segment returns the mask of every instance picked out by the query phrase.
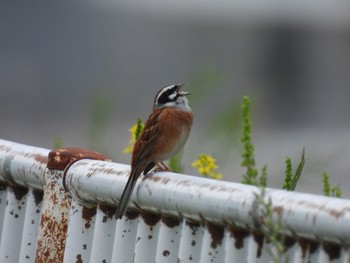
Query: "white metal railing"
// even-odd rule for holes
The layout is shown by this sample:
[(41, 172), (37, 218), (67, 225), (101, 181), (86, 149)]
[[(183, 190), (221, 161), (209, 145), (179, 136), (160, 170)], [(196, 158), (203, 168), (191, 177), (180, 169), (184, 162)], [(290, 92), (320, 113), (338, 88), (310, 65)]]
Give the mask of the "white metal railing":
[[(111, 162), (106, 157), (91, 151), (79, 149), (48, 150), (0, 140), (0, 262), (175, 262), (271, 262), (266, 248), (271, 246), (260, 232), (262, 220), (261, 210), (256, 195), (260, 192), (256, 187), (172, 173), (157, 173), (146, 176), (139, 180), (132, 197), (126, 216), (117, 221), (114, 217), (115, 207), (122, 192), (129, 174), (130, 166)], [(265, 199), (271, 199), (275, 218), (281, 217), (282, 234), (286, 236), (284, 258), (288, 258), (288, 262), (340, 262), (345, 263), (350, 261), (350, 200), (333, 198), (271, 189), (266, 189)]]

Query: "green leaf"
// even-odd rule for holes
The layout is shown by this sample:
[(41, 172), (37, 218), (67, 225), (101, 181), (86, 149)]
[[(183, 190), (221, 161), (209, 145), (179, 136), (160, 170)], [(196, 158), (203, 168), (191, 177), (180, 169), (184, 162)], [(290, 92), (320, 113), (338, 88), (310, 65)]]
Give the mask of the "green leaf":
[(302, 152), (302, 155), (301, 160), (294, 175), (293, 176), (292, 161), (290, 157), (287, 157), (285, 163), (286, 163), (285, 178), (284, 183), (282, 188), (289, 191), (294, 191), (301, 176), (305, 163), (305, 147)]
[(169, 167), (173, 172), (178, 173), (183, 173), (183, 168), (181, 164), (182, 157), (182, 153), (179, 154), (169, 159), (168, 163)]

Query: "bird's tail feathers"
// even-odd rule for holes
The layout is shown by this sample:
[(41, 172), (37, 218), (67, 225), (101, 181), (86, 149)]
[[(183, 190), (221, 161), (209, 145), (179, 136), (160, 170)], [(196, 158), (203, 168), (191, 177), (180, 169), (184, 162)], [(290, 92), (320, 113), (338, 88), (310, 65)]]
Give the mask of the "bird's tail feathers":
[(131, 173), (129, 177), (126, 185), (121, 197), (116, 211), (116, 216), (115, 214), (116, 219), (121, 219), (124, 215), (126, 211), (129, 201), (130, 198), (137, 181), (137, 179), (140, 173), (137, 171), (131, 171)]

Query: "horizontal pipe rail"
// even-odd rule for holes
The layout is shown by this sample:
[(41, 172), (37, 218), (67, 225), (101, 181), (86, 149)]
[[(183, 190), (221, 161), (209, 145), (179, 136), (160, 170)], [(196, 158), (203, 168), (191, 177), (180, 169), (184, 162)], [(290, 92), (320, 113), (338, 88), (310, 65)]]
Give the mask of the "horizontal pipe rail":
[[(260, 230), (261, 220), (261, 211), (257, 197), (261, 193), (257, 187), (246, 185), (166, 172), (161, 172), (154, 174), (148, 175), (139, 180), (131, 197), (131, 207), (138, 208), (145, 210), (177, 217), (182, 217), (196, 221), (207, 221), (222, 225), (231, 225), (251, 229)], [(314, 239), (321, 239), (334, 242), (350, 244), (350, 200), (326, 197), (266, 188), (265, 200), (271, 199), (276, 221), (280, 215), (283, 233)], [(129, 166), (108, 162), (103, 162), (92, 160), (82, 160), (73, 164), (67, 172), (67, 187), (71, 193), (79, 199), (89, 203), (103, 203), (114, 206), (117, 204), (124, 187), (130, 171)], [(334, 224), (338, 227), (328, 227)]]
[(29, 146), (0, 139), (0, 182), (8, 183), (16, 185), (34, 188), (34, 189), (43, 190), (44, 180), (44, 172), (46, 168), (48, 159), (48, 155), (50, 150)]

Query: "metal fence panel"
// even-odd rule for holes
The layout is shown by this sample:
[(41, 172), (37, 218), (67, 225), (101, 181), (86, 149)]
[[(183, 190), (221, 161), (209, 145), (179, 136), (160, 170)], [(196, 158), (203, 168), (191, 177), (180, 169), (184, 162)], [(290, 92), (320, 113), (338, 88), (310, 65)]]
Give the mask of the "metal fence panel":
[(178, 253), (181, 235), (182, 222), (181, 220), (165, 216), (162, 216), (161, 221), (161, 225), (158, 240), (156, 256), (156, 262), (162, 262), (167, 263), (177, 262), (178, 257)]
[[(107, 159), (87, 150), (68, 149), (54, 151), (49, 154), (48, 150), (0, 140), (0, 262), (185, 262), (234, 262), (263, 263), (272, 261), (267, 249), (274, 250), (273, 245), (261, 234), (262, 218), (262, 211), (257, 198), (261, 191), (256, 187), (171, 173), (157, 173), (142, 178), (137, 182), (126, 216), (117, 221), (113, 216), (117, 204), (124, 187), (130, 171), (130, 166), (92, 159)], [(281, 219), (281, 235), (285, 236), (284, 245), (286, 249), (282, 259), (294, 263), (335, 262), (346, 263), (350, 262), (349, 252), (350, 242), (350, 200), (333, 198), (271, 189), (265, 189), (265, 200), (271, 200), (274, 220)]]
[(191, 222), (187, 220), (184, 220), (181, 236), (181, 240), (179, 249), (179, 253), (178, 257), (180, 262), (200, 262), (201, 250), (201, 246), (203, 238), (204, 230), (203, 226), (199, 223), (195, 222)]
[(0, 244), (1, 244), (0, 251), (0, 262), (17, 262), (19, 259), (20, 251), (20, 247), (23, 230), (23, 226), (25, 214), (26, 197), (26, 193), (17, 193), (24, 189), (17, 191), (16, 188), (8, 187), (7, 189), (6, 206), (4, 214), (4, 218), (3, 225), (7, 227), (3, 227), (2, 232)]
[(146, 214), (142, 214), (139, 218), (139, 222), (137, 230), (135, 249), (134, 256), (134, 263), (141, 263), (147, 261), (153, 261), (156, 257), (156, 252), (158, 240), (159, 232), (161, 224), (160, 217), (159, 215)]
[(139, 213), (135, 212), (133, 213), (127, 212), (125, 217), (118, 221), (115, 236), (113, 252), (112, 258), (112, 262), (120, 262), (124, 263), (133, 262), (134, 258), (135, 245), (139, 219)]
[(35, 251), (38, 232), (40, 217), (42, 209), (42, 202), (43, 196), (42, 192), (33, 189), (29, 189), (26, 200), (25, 214), (23, 230), (21, 245), (19, 262), (23, 263), (27, 262), (28, 263), (33, 262), (35, 255)]
[(71, 208), (69, 217), (69, 221), (67, 233), (67, 237), (64, 256), (64, 262), (70, 263), (71, 262), (89, 262), (92, 249), (96, 211), (96, 207), (89, 208), (85, 207), (74, 200), (72, 200)]
[[(116, 223), (113, 217), (113, 213), (107, 208), (98, 207), (96, 215), (95, 223), (94, 228), (94, 234), (93, 238), (91, 255), (90, 262), (111, 262), (113, 245), (115, 229), (116, 227)], [(111, 210), (115, 211), (114, 209)]]

